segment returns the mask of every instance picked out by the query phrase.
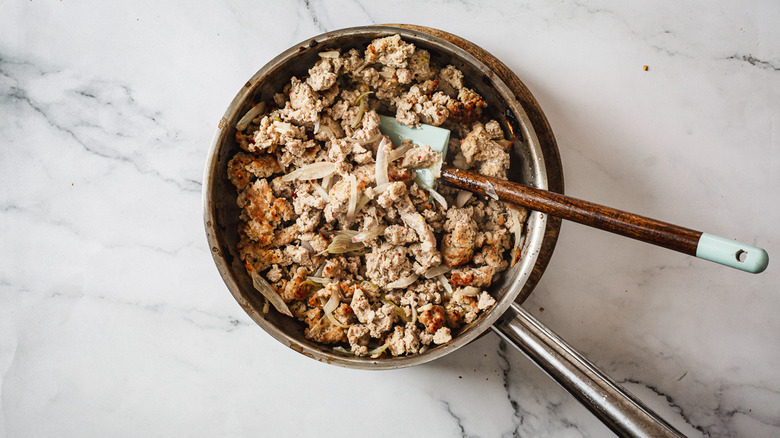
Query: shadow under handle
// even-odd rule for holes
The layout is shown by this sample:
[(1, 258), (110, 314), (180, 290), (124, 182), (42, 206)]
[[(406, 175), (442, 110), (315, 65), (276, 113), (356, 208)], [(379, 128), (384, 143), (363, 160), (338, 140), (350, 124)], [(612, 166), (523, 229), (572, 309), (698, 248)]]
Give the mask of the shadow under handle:
[(513, 303), (507, 312), (492, 327), (500, 336), (513, 344), (538, 366), (578, 400), (616, 434), (627, 437), (683, 437), (685, 436), (656, 414), (630, 393), (572, 348), (562, 339), (529, 314), (518, 303)]

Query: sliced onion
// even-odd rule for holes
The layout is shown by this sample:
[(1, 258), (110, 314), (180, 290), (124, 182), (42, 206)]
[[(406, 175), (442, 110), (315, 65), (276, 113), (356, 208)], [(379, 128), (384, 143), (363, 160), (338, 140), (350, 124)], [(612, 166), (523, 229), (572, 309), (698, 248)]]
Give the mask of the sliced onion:
[(390, 163), (402, 157), (406, 152), (412, 148), (412, 144), (405, 142), (400, 146), (389, 153), (388, 160)]
[(375, 284), (371, 282), (367, 281), (363, 281), (360, 286), (365, 291), (369, 292), (370, 295), (374, 295), (380, 292), (380, 287)]
[(471, 286), (468, 286), (461, 288), (456, 291), (455, 294), (462, 296), (476, 297), (477, 296), (481, 293), (481, 289)]
[(266, 106), (266, 102), (260, 102), (254, 106), (237, 122), (236, 127), (237, 130), (241, 131), (245, 130), (250, 123), (265, 110)]
[(320, 128), (320, 119), (319, 116), (315, 122), (313, 130), (313, 134), (317, 134)]
[(383, 233), (386, 227), (384, 226), (378, 226), (370, 230), (362, 231), (358, 233), (352, 237), (352, 242), (355, 243), (363, 242), (374, 238)]
[(389, 183), (388, 170), (388, 159), (386, 151), (388, 146), (393, 144), (384, 136), (382, 140), (379, 144), (377, 151), (376, 160), (375, 177), (377, 186), (387, 183)]
[(336, 135), (332, 128), (326, 125), (320, 125), (318, 131), (316, 132), (321, 132), (325, 133), (328, 138), (334, 138), (337, 136)]
[(338, 327), (343, 328), (348, 328), (349, 326), (338, 321), (333, 314), (333, 311), (339, 306), (340, 302), (337, 296), (337, 293), (331, 293), (330, 298), (323, 308), (325, 315), (332, 324)]
[(303, 240), (302, 239), (301, 244), (310, 254), (315, 252), (314, 248), (313, 247), (310, 242)]
[(357, 214), (361, 212), (363, 207), (370, 201), (369, 197), (365, 195), (362, 195), (359, 200), (358, 200), (356, 205), (355, 212)]
[(368, 355), (372, 358), (376, 358), (380, 355), (389, 347), (390, 343), (389, 339), (385, 344), (374, 349), (368, 351)]
[(264, 299), (264, 304), (262, 309), (262, 313), (264, 314), (268, 314), (270, 310), (270, 302), (268, 299)]
[(355, 356), (355, 355), (352, 351), (348, 350), (342, 346), (335, 346), (337, 347), (333, 347), (332, 350), (339, 353), (347, 355)]
[(395, 70), (391, 71), (383, 70), (377, 73), (385, 79), (390, 79), (394, 77), (396, 73), (396, 71)]
[(440, 203), (445, 210), (449, 207), (448, 206), (446, 199), (440, 194), (434, 190), (433, 189), (429, 189), (430, 194), (436, 201)]
[(331, 187), (331, 185), (333, 174), (326, 176), (322, 179), (322, 186), (327, 192)]
[(336, 170), (336, 164), (331, 162), (319, 162), (303, 166), (281, 177), (283, 181), (291, 181), (297, 179), (306, 179), (306, 180), (323, 178), (334, 173)]
[(446, 265), (447, 264), (443, 264), (438, 266), (430, 268), (429, 270), (425, 272), (424, 276), (427, 280), (449, 272), (452, 268)]
[(486, 182), (485, 193), (490, 197), (496, 200), (500, 200), (497, 194), (494, 186), (491, 182), (487, 181)]
[(346, 220), (348, 224), (351, 223), (354, 218), (356, 210), (357, 202), (357, 180), (354, 174), (349, 174), (350, 188), (350, 196)]
[(332, 279), (316, 276), (307, 276), (307, 280), (320, 284), (326, 284), (331, 283)]
[(366, 107), (366, 103), (364, 97), (369, 94), (374, 93), (371, 91), (360, 94), (355, 100), (354, 103), (359, 103), (359, 111), (357, 114), (355, 119), (351, 125), (351, 128), (355, 130), (362, 120)]
[(363, 69), (369, 65), (370, 65), (370, 62), (367, 60), (365, 60), (363, 64), (361, 64), (358, 68), (354, 70), (354, 74), (356, 74), (360, 73)]
[(380, 194), (387, 190), (391, 183), (387, 182), (386, 183), (380, 184), (375, 187), (374, 191), (379, 194)]
[(380, 134), (382, 133), (378, 133), (376, 134), (370, 138), (365, 140), (360, 140), (353, 138), (349, 137), (345, 139), (346, 141), (363, 145), (369, 144), (374, 142), (380, 139), (382, 135)]
[(512, 265), (514, 265), (518, 258), (518, 249), (521, 245), (524, 238), (522, 234), (523, 226), (523, 222), (521, 221), (520, 212), (510, 207), (509, 210), (511, 216), (513, 220), (513, 224), (510, 229), (514, 234), (514, 244), (513, 249), (511, 253), (512, 257)]
[(380, 296), (380, 301), (386, 304), (392, 305), (394, 309), (396, 314), (405, 322), (411, 322), (411, 317), (407, 316), (405, 311), (398, 305), (384, 296), (384, 295)]
[(323, 198), (325, 202), (329, 202), (329, 196), (327, 191), (319, 184), (315, 182), (312, 184), (314, 188), (322, 198)]
[(349, 230), (343, 230), (334, 236), (332, 241), (327, 248), (327, 252), (331, 254), (342, 254), (365, 248), (365, 246), (361, 243), (353, 243), (352, 239), (357, 233), (357, 231)]
[(422, 313), (429, 310), (433, 308), (433, 304), (432, 303), (428, 303), (417, 309), (418, 314), (419, 313)]
[(290, 310), (277, 291), (259, 274), (252, 270), (249, 272), (253, 282), (254, 287), (275, 307), (277, 311), (288, 316), (293, 316)]
[(473, 195), (473, 193), (469, 191), (461, 190), (458, 194), (456, 200), (456, 206), (459, 208), (463, 207)]
[(413, 274), (406, 277), (397, 280), (386, 285), (388, 289), (394, 289), (406, 287), (410, 285), (415, 282), (418, 278), (418, 274)]
[(326, 265), (326, 262), (323, 262), (318, 268), (313, 275), (315, 277), (320, 277), (322, 274)]
[(417, 323), (418, 315), (417, 309), (415, 305), (413, 303), (411, 306), (412, 318), (411, 322), (412, 324), (416, 324)]
[(453, 289), (446, 277), (442, 274), (437, 276), (437, 278), (440, 282), (446, 291), (449, 297), (450, 296), (451, 296), (453, 292)]
[(319, 52), (318, 55), (322, 58), (328, 58), (330, 59), (337, 58), (341, 55), (340, 54), (338, 50), (328, 50), (330, 51)]

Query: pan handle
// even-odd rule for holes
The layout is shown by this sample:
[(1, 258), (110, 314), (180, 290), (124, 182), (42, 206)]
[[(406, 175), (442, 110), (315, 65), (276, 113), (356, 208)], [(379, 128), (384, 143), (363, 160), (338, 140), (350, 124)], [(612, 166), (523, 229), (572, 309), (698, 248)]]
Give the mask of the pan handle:
[(492, 327), (500, 336), (513, 344), (577, 399), (617, 435), (629, 437), (684, 437), (684, 435), (660, 417), (571, 347), (561, 338), (528, 313), (518, 303), (513, 303), (508, 311)]

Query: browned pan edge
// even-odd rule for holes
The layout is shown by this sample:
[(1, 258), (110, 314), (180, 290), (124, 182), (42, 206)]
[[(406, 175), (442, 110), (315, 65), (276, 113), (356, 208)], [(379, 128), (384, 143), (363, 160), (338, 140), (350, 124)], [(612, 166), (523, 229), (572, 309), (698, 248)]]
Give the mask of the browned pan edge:
[[(522, 105), (528, 116), (536, 133), (543, 153), (547, 176), (548, 190), (564, 194), (564, 185), (563, 170), (556, 141), (549, 123), (538, 102), (523, 82), (503, 63), (484, 49), (460, 37), (438, 29), (415, 25), (393, 23), (380, 25), (403, 28), (431, 35), (447, 41), (468, 52), (493, 70), (506, 84), (510, 88)], [(558, 237), (561, 225), (561, 219), (548, 215), (547, 223), (541, 250), (531, 274), (515, 301), (521, 303), (527, 298), (538, 283), (552, 256)]]

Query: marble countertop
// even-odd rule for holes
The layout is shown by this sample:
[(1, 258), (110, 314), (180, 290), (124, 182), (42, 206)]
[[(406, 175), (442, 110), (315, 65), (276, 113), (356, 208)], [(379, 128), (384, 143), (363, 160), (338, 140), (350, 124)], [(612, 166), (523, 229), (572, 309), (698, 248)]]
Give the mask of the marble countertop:
[[(546, 113), (560, 146), (568, 194), (767, 248), (775, 258), (780, 252), (780, 7), (776, 1), (713, 2), (499, 1), (240, 1), (33, 2), (0, 0), (0, 267), (0, 436), (418, 436), (609, 436), (609, 430), (521, 354), (492, 333), (442, 359), (418, 367), (382, 372), (348, 370), (313, 361), (280, 344), (258, 327), (234, 301), (215, 268), (204, 235), (201, 210), (201, 182), (207, 151), (221, 114), (243, 83), (273, 56), (296, 43), (329, 30), (372, 23), (405, 22), (439, 28), (471, 40), (503, 60), (530, 88)], [(780, 436), (780, 271), (773, 261), (765, 273), (752, 275), (566, 222), (549, 269), (524, 307), (688, 436)]]

